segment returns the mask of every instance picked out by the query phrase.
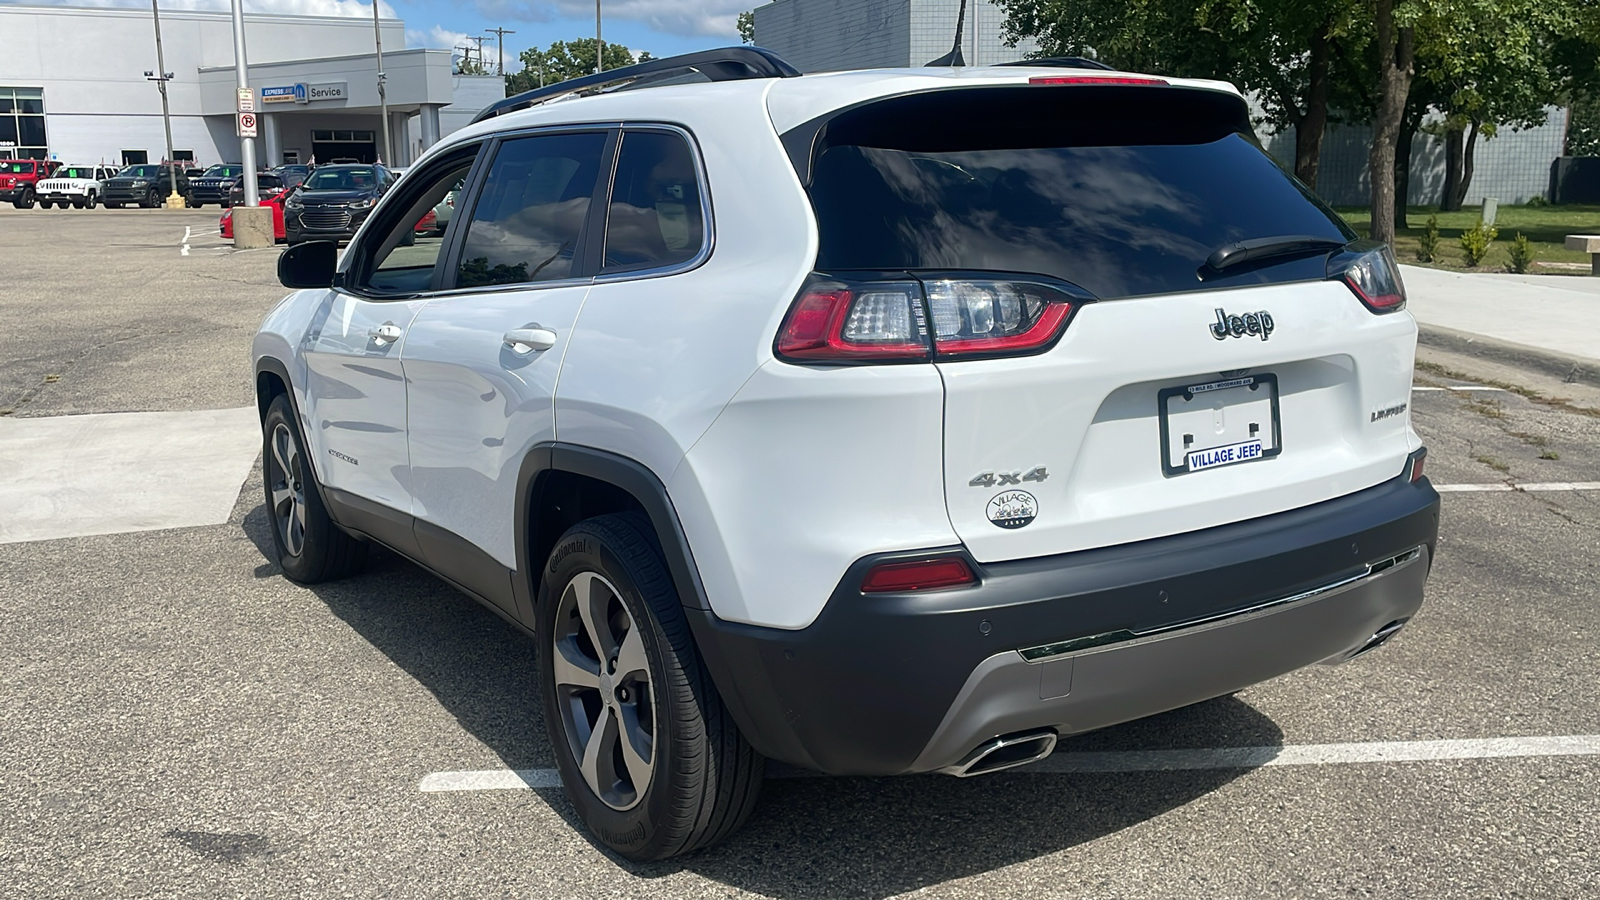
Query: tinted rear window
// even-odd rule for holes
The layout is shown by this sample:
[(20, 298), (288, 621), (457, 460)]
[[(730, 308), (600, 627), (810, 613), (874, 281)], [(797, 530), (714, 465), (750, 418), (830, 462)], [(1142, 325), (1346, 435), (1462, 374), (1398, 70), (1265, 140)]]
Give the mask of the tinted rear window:
[(820, 228), (819, 269), (976, 269), (1045, 274), (1071, 281), (1103, 299), (1323, 278), (1324, 255), (1301, 256), (1201, 274), (1208, 255), (1225, 244), (1250, 238), (1305, 234), (1350, 241), (1355, 235), (1260, 149), (1241, 118), (1211, 99), (1184, 105), (1197, 92), (1147, 88), (1104, 89), (1066, 87), (944, 92), (949, 109), (900, 101), (870, 105), (871, 119), (831, 124), (813, 167), (811, 193)]

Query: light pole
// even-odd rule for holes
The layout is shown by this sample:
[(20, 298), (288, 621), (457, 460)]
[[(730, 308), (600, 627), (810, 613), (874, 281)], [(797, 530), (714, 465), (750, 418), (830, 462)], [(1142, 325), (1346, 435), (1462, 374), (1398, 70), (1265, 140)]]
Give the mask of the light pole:
[(166, 201), (167, 208), (182, 208), (183, 200), (176, 190), (175, 163), (173, 159), (173, 146), (167, 85), (167, 81), (173, 78), (173, 73), (165, 71), (159, 15), (158, 0), (152, 0), (152, 6), (156, 47), (158, 59), (158, 70), (145, 72), (146, 79), (157, 82), (161, 96), (166, 143), (166, 160), (168, 165), (169, 195)]
[(603, 56), (603, 46), (601, 16), (601, 0), (596, 0), (595, 4), (596, 10), (597, 65), (595, 70), (597, 74), (604, 71)]
[(383, 67), (381, 31), (379, 25), (379, 0), (373, 0), (375, 41), (377, 72), (377, 86), (382, 124), (381, 132), (383, 136), (383, 156), (393, 162), (393, 157), (391, 145), (390, 126), (386, 97), (386, 78)]
[[(238, 89), (248, 89), (248, 72), (242, 4), (242, 0), (232, 0), (231, 6), (235, 57), (236, 80)], [(259, 198), (254, 143), (252, 138), (240, 137), (244, 207), (259, 207)]]

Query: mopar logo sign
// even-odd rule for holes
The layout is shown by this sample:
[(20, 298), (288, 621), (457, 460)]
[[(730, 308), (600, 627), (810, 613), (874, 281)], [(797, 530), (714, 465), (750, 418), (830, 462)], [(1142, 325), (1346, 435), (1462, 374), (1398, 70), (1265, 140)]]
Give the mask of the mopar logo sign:
[(293, 102), (299, 104), (322, 101), (348, 99), (347, 84), (343, 82), (314, 84), (300, 83), (291, 85), (262, 88), (260, 93), (261, 103), (276, 103)]

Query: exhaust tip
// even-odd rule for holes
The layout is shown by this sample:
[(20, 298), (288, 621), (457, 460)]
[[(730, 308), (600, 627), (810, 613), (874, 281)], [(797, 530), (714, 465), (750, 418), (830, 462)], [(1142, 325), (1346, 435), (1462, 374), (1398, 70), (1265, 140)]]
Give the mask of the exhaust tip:
[(1050, 755), (1056, 746), (1058, 735), (1054, 730), (1045, 729), (1040, 731), (1025, 732), (1002, 736), (983, 743), (958, 764), (939, 770), (945, 773), (964, 778), (987, 774), (1021, 766), (1036, 762)]
[(1327, 661), (1327, 664), (1337, 665), (1354, 659), (1380, 647), (1401, 630), (1410, 619), (1406, 618), (1393, 621), (1381, 627), (1363, 643), (1357, 647), (1344, 653), (1338, 655)]

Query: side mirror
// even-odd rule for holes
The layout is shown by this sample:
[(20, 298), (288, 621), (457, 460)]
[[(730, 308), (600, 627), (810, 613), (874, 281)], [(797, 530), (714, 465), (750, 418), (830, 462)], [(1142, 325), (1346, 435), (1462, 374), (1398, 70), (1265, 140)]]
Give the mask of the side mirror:
[(312, 241), (291, 246), (280, 255), (277, 266), (279, 280), (283, 286), (293, 289), (308, 289), (329, 288), (333, 286), (337, 267), (337, 243), (329, 241)]

